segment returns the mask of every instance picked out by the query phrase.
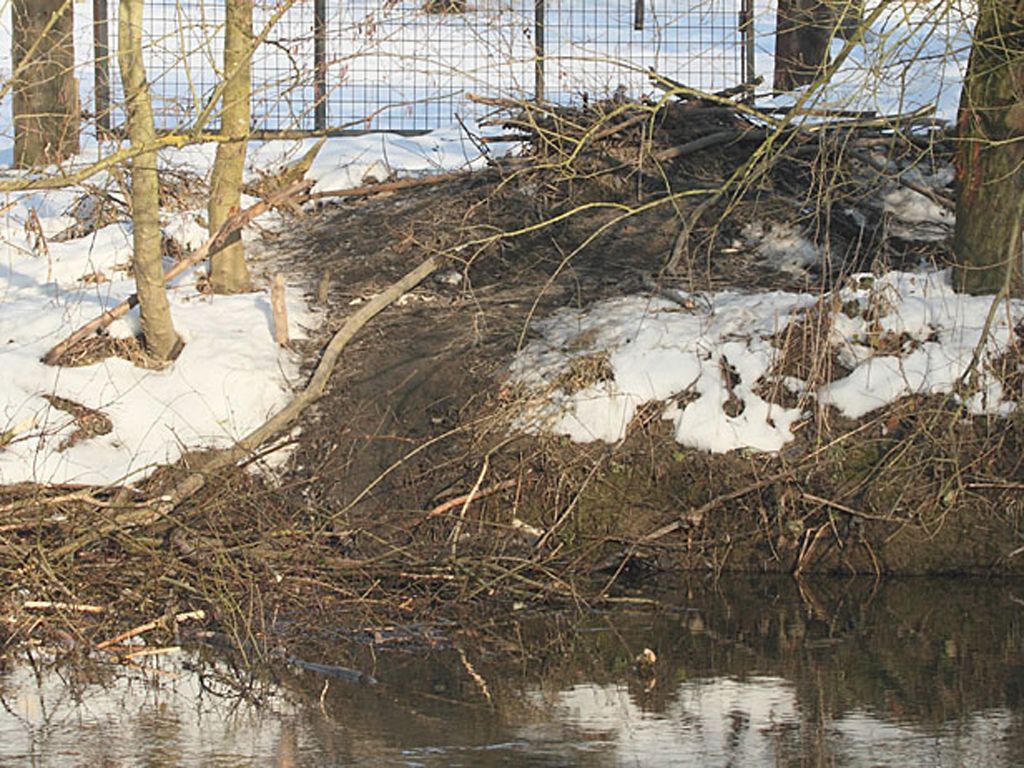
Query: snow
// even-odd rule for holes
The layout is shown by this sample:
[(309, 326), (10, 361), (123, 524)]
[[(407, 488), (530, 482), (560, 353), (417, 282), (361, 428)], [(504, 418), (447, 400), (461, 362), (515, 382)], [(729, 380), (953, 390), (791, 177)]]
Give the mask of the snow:
[[(478, 169), (486, 165), (487, 157), (481, 155), (461, 125), (453, 125), (419, 136), (408, 137), (394, 134), (379, 133), (329, 139), (318, 153), (306, 178), (315, 180), (314, 192), (330, 191), (389, 181), (395, 178), (425, 175), (450, 171)], [(277, 169), (297, 160), (317, 142), (313, 138), (295, 142), (269, 141), (253, 149), (250, 162), (255, 167)], [(488, 149), (493, 157), (499, 157), (512, 149), (513, 145), (506, 143), (491, 143)], [(476, 136), (498, 133), (495, 129), (485, 129), (472, 121), (467, 121), (466, 128)]]
[[(623, 439), (640, 406), (657, 402), (680, 444), (708, 451), (779, 451), (816, 402), (856, 419), (910, 394), (955, 394), (970, 412), (1006, 415), (1015, 407), (985, 365), (1013, 343), (1024, 309), (1016, 300), (996, 311), (984, 345), (981, 341), (992, 298), (955, 295), (944, 272), (859, 277), (832, 298), (799, 293), (726, 291), (680, 297), (693, 302), (629, 296), (559, 313), (535, 324), (537, 335), (511, 362), (511, 381), (535, 393), (535, 400), (517, 422), (518, 428), (613, 443)], [(78, 239), (54, 241), (77, 221), (70, 213), (90, 195), (84, 187), (12, 194), (0, 197), (0, 434), (0, 482), (105, 483), (136, 479), (192, 447), (229, 445), (286, 403), (298, 374), (297, 359), (272, 341), (267, 293), (208, 297), (197, 290), (195, 273), (180, 278), (169, 290), (175, 325), (187, 343), (181, 357), (165, 370), (143, 370), (116, 358), (80, 368), (48, 368), (38, 359), (69, 332), (130, 294), (130, 224), (118, 221)], [(493, 89), (528, 94), (533, 70), (528, 3), (517, 27), (515, 3), (482, 1), (478, 9), (496, 11), (497, 26), (481, 27), (473, 13), (423, 20), (411, 4), (385, 4), (396, 15), (366, 24), (365, 6), (330, 21), (344, 34), (352, 33), (350, 51), (330, 61), (331, 88), (374, 91), (382, 109), (397, 100), (408, 115), (435, 108), (438, 94)], [(760, 100), (772, 104), (904, 112), (933, 104), (940, 119), (953, 119), (970, 42), (971, 8), (951, 4), (889, 3), (825, 89)], [(557, 21), (603, 16), (615, 22), (591, 40), (563, 36), (555, 23), (548, 31), (549, 98), (569, 100), (619, 89), (633, 95), (651, 90), (642, 66), (622, 67), (625, 57), (670, 73), (699, 55), (705, 64), (689, 83), (697, 87), (720, 87), (733, 66), (728, 40), (704, 35), (699, 11), (685, 14), (700, 39), (679, 42), (678, 51), (641, 34), (636, 47), (615, 44), (610, 30), (630, 21), (612, 6), (563, 3)], [(369, 134), (327, 140), (307, 174), (320, 192), (400, 178), (477, 167), (486, 161), (461, 127), (453, 125), (423, 136)], [(779, 354), (772, 340), (811, 307), (833, 307), (829, 342), (852, 373), (824, 385), (772, 373)], [(192, 109), (173, 76), (176, 67), (201, 82), (217, 59), (203, 19), (178, 27), (171, 21), (163, 48), (149, 52), (174, 63), (152, 73), (157, 96), (167, 102), (172, 124)], [(821, 260), (819, 249), (792, 227), (763, 225), (746, 229), (739, 247), (785, 271), (802, 271)], [(882, 205), (901, 225), (949, 226), (952, 216), (925, 196), (902, 187), (884, 191)], [(105, 413), (113, 431), (64, 447), (75, 425), (43, 396), (56, 395)], [(251, 181), (301, 158), (311, 141), (270, 141), (250, 147), (248, 175)], [(285, 118), (305, 126), (306, 87), (258, 82), (257, 108), (283, 104)], [(205, 241), (204, 210), (163, 211), (164, 232), (188, 250)], [(774, 2), (759, 0), (754, 7), (758, 73), (772, 71)], [(161, 153), (160, 166), (208, 176), (216, 147), (209, 144)], [(85, 93), (91, 91), (90, 8), (76, 3), (77, 72)], [(288, 304), (293, 338), (318, 322), (292, 288)], [(0, 103), (0, 161), (10, 161), (9, 98)], [(956, 391), (977, 348), (981, 362), (974, 392)], [(770, 401), (773, 384), (805, 397), (795, 409)], [(432, 26), (428, 41), (417, 49), (406, 29), (413, 18)], [(86, 134), (79, 165), (111, 150)], [(178, 42), (200, 35), (203, 49), (181, 60)], [(112, 325), (112, 335), (137, 334), (137, 314)], [(914, 181), (938, 189), (949, 180), (911, 171)], [(9, 17), (0, 13), (0, 47), (9, 50)], [(277, 214), (266, 215), (261, 226), (282, 225)], [(9, 76), (9, 61), (0, 62), (0, 81)], [(489, 151), (499, 155), (512, 147), (492, 144)]]
[[(512, 364), (511, 381), (545, 393), (545, 400), (530, 409), (519, 426), (534, 431), (543, 429), (581, 441), (615, 442), (623, 439), (639, 405), (652, 401), (667, 402), (661, 416), (673, 423), (676, 439), (682, 445), (717, 452), (743, 448), (775, 452), (791, 439), (791, 427), (801, 416), (800, 411), (768, 403), (754, 391), (774, 360), (769, 338), (783, 330), (797, 310), (814, 305), (814, 296), (780, 292), (753, 294), (727, 291), (704, 297), (693, 296), (695, 309), (690, 312), (674, 302), (638, 296), (604, 301), (587, 310), (562, 311), (534, 326), (541, 336), (523, 348)], [(557, 386), (572, 361), (607, 352), (613, 380), (594, 383), (570, 393)], [(742, 403), (742, 410), (730, 416), (729, 401)], [(681, 406), (670, 399), (685, 394), (689, 402)]]
[(819, 265), (823, 257), (819, 247), (803, 236), (792, 224), (785, 222), (775, 222), (767, 225), (759, 221), (753, 221), (744, 226), (740, 234), (747, 244), (753, 247), (758, 256), (776, 269), (787, 272), (796, 273), (804, 272), (810, 267)]
[[(833, 307), (828, 341), (852, 373), (819, 387), (814, 393), (818, 406), (832, 406), (847, 418), (860, 418), (903, 397), (918, 394), (946, 394), (961, 398), (959, 387), (977, 349), (981, 350), (976, 387), (961, 400), (970, 413), (1008, 416), (1016, 406), (986, 365), (1019, 341), (1016, 330), (1024, 321), (1024, 302), (1014, 299), (994, 311), (987, 335), (985, 325), (994, 297), (960, 295), (953, 291), (948, 272), (890, 273), (879, 276), (856, 275), (834, 296), (776, 292), (721, 292), (683, 297), (692, 309), (661, 299), (634, 296), (603, 301), (583, 310), (563, 310), (534, 324), (538, 336), (520, 351), (510, 368), (510, 381), (536, 394), (516, 424), (520, 430), (565, 435), (578, 442), (623, 440), (640, 405), (661, 402), (661, 417), (672, 422), (676, 441), (685, 446), (718, 453), (739, 449), (776, 452), (793, 439), (793, 426), (811, 414), (811, 400), (796, 408), (785, 407), (761, 396), (778, 384), (793, 392), (806, 392), (812, 383), (771, 373), (781, 354), (772, 340), (810, 308)], [(574, 390), (566, 384), (568, 374), (590, 358), (606, 359), (611, 372)]]
[[(23, 482), (104, 484), (141, 479), (158, 464), (174, 461), (189, 448), (229, 446), (290, 401), (292, 386), (299, 381), (297, 357), (274, 342), (268, 289), (238, 296), (208, 296), (196, 289), (196, 271), (175, 281), (169, 291), (174, 325), (186, 344), (180, 357), (164, 370), (146, 370), (116, 357), (83, 367), (50, 367), (39, 361), (48, 350), (75, 329), (130, 295), (135, 288), (128, 272), (132, 255), (130, 222), (114, 222), (84, 237), (57, 242), (53, 238), (77, 222), (69, 212), (91, 200), (89, 190), (78, 187), (42, 192), (19, 192), (0, 196), (0, 248), (0, 443), (0, 483)], [(387, 179), (476, 167), (484, 160), (459, 126), (414, 138), (374, 135), (328, 139), (307, 176), (321, 189), (358, 186), (376, 169)], [(304, 156), (311, 142), (275, 141), (252, 145), (247, 174), (254, 180)], [(45, 399), (51, 394), (101, 412), (112, 421), (113, 430), (67, 446), (65, 441), (77, 429), (72, 418)], [(162, 230), (188, 250), (207, 240), (203, 210), (162, 211)], [(161, 153), (160, 168), (183, 170), (207, 178), (216, 152), (212, 144)], [(291, 338), (298, 338), (321, 321), (303, 302), (301, 287), (292, 285), (287, 293)], [(137, 310), (107, 329), (113, 337), (127, 337), (139, 333)], [(274, 212), (258, 219), (262, 227), (283, 225), (281, 218)], [(261, 251), (259, 241), (246, 232), (250, 253)], [(89, 181), (100, 186), (108, 179), (102, 174)], [(502, 152), (506, 145), (491, 145), (494, 152)], [(36, 221), (42, 238), (32, 231)]]

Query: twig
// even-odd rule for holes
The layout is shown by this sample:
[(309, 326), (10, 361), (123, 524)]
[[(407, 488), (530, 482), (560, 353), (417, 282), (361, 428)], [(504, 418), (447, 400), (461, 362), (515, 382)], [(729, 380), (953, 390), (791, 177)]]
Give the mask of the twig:
[(586, 488), (593, 479), (603, 464), (598, 460), (593, 466), (587, 476), (583, 481), (573, 498), (566, 508), (536, 542), (533, 547), (536, 552), (540, 552), (555, 533), (570, 516), (574, 511), (578, 504)]
[(67, 611), (92, 614), (100, 614), (106, 611), (105, 607), (89, 604), (45, 601), (26, 601), (22, 607), (27, 610), (46, 610)]
[(180, 646), (168, 646), (157, 648), (145, 648), (126, 654), (121, 657), (121, 661), (129, 661), (140, 658), (145, 657), (161, 655), (166, 655), (179, 652), (182, 650)]
[(478, 492), (483, 481), (489, 469), (489, 455), (484, 458), (480, 472), (474, 485), (471, 489), (464, 502), (460, 511), (459, 517), (451, 533), (451, 546), (450, 553), (452, 560), (456, 559), (458, 542), (461, 536), (461, 532), (468, 509), (474, 498)]
[(735, 500), (774, 483), (786, 477), (789, 472), (773, 475), (743, 487), (716, 497), (701, 506), (682, 515), (678, 519), (655, 530), (637, 540), (637, 544), (648, 544), (658, 540), (686, 526), (696, 526), (701, 524), (705, 515), (723, 503)]
[(467, 177), (467, 171), (457, 171), (448, 173), (403, 179), (391, 182), (372, 184), (355, 187), (314, 192), (304, 196), (303, 200), (314, 200), (328, 198), (340, 198), (363, 197), (417, 187), (441, 184)]
[[(96, 650), (103, 650), (162, 626), (166, 623), (166, 618), (160, 618), (146, 623), (121, 633), (96, 645)], [(207, 616), (204, 610), (196, 610), (177, 614), (173, 617), (174, 623), (181, 623), (192, 620), (202, 620)]]
[(802, 492), (801, 496), (804, 501), (822, 506), (831, 508), (853, 517), (882, 522), (902, 524), (904, 521), (899, 520), (889, 517), (869, 514), (853, 508), (834, 500), (828, 499), (806, 492)]
[(808, 529), (805, 533), (804, 540), (792, 576), (799, 577), (802, 573), (805, 565), (809, 561), (818, 541), (828, 528), (828, 524), (823, 524), (812, 529)]
[(519, 480), (511, 479), (500, 482), (474, 493), (470, 492), (448, 500), (438, 505), (432, 509), (424, 516), (423, 521), (427, 521), (442, 515), (451, 510), (465, 503), (469, 503), (473, 500), (480, 499), (511, 488), (515, 487)]

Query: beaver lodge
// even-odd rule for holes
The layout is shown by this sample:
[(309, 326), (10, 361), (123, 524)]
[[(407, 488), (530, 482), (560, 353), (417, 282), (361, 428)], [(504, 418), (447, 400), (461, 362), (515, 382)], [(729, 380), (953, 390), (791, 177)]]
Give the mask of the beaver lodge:
[[(14, 410), (0, 438), (0, 568), (6, 581), (4, 644), (64, 631), (24, 606), (49, 606), (86, 637), (98, 639), (152, 616), (206, 617), (236, 647), (265, 647), (331, 615), (403, 621), (536, 604), (609, 601), (657, 573), (685, 571), (871, 574), (1018, 573), (1023, 561), (1024, 302), (956, 295), (948, 280), (952, 148), (942, 126), (923, 114), (798, 115), (747, 106), (744, 93), (701, 94), (660, 79), (661, 100), (597, 102), (568, 110), (492, 99), (491, 127), (480, 133), (409, 139), (350, 139), (305, 145), (287, 161), (267, 146), (250, 194), (275, 208), (247, 231), (267, 280), (284, 275), (287, 300), (272, 314), (267, 297), (208, 297), (194, 278), (179, 285), (174, 300), (188, 342), (173, 368), (152, 370), (124, 320), (61, 349), (44, 418)], [(78, 281), (77, 323), (97, 313), (93, 296), (123, 282), (124, 226), (103, 202), (82, 195), (68, 233), (29, 231), (48, 251), (55, 286)], [(183, 168), (163, 192), (178, 207), (167, 226), (167, 255), (184, 259), (203, 242), (192, 219), (198, 178)], [(43, 342), (25, 346), (24, 373), (53, 345), (36, 316), (4, 325), (12, 339), (36, 330)], [(221, 380), (203, 368), (227, 363), (226, 334), (241, 354)], [(270, 339), (282, 305), (291, 319), (284, 349)], [(85, 256), (68, 245), (89, 232), (108, 243)], [(424, 153), (448, 170), (439, 175), (409, 174)], [(169, 414), (158, 429), (137, 415), (156, 406)], [(209, 420), (174, 406), (194, 397)], [(376, 149), (355, 163), (349, 142)]]

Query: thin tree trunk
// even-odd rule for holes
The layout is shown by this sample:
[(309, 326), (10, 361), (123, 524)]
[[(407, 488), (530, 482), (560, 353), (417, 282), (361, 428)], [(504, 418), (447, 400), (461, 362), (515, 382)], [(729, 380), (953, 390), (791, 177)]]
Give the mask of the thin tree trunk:
[(1022, 294), (1022, 253), (1021, 230), (1024, 225), (1024, 0), (981, 0), (968, 71), (962, 93), (958, 123), (959, 132), (957, 217), (954, 238), (955, 267), (954, 283), (959, 289), (973, 294), (998, 292), (1008, 283), (1012, 293)]
[(828, 63), (828, 50), (833, 31), (829, 6), (821, 0), (778, 0), (777, 13), (774, 88), (780, 91), (788, 91), (812, 83)]
[[(228, 77), (223, 94), (222, 133), (240, 140), (218, 145), (212, 179), (211, 195), (208, 209), (211, 236), (240, 204), (248, 135), (250, 130), (251, 77), (251, 59), (253, 47), (253, 0), (227, 0), (225, 36), (224, 76)], [(210, 281), (215, 293), (239, 293), (251, 290), (251, 280), (245, 261), (240, 230), (211, 259)]]
[[(134, 254), (133, 269), (139, 300), (140, 314), (145, 346), (149, 354), (160, 360), (168, 360), (176, 355), (181, 343), (174, 329), (164, 285), (163, 277), (159, 215), (159, 194), (156, 152), (144, 152), (132, 161), (132, 210)], [(129, 137), (133, 146), (152, 145), (156, 137), (151, 99), (142, 56), (142, 23), (144, 0), (119, 0), (118, 60), (125, 93)]]
[(14, 76), (13, 91), (13, 116), (15, 133), (14, 162), (19, 168), (59, 163), (79, 151), (79, 107), (76, 80), (74, 76), (73, 0), (15, 0), (12, 4), (12, 59)]

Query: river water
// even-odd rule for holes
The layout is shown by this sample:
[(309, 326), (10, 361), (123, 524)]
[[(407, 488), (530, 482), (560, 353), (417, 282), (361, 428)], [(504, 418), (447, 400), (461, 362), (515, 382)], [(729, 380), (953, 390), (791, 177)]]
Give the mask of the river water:
[[(104, 663), (69, 667), (39, 653), (0, 670), (0, 766), (902, 766), (1024, 766), (1024, 583), (963, 580), (840, 581), (734, 578), (710, 583), (697, 580), (658, 584), (643, 597), (657, 596), (658, 607), (623, 601), (613, 609), (540, 610), (525, 606), (502, 619), (441, 626), (369, 627), (363, 633), (322, 627), (304, 653), (247, 677), (208, 652), (188, 651), (151, 659), (138, 670)], [(361, 682), (339, 668), (359, 670)]]

